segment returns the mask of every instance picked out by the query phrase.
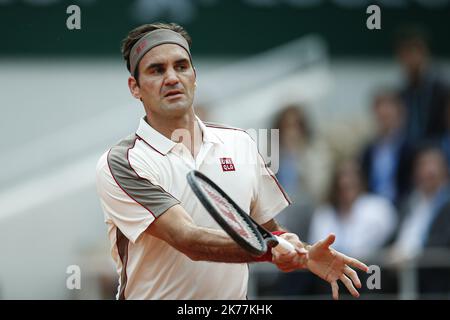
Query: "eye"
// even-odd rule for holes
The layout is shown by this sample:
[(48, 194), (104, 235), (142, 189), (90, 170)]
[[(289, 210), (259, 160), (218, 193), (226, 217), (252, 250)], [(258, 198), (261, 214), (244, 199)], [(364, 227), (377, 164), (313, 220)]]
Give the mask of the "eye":
[(154, 73), (161, 74), (165, 73), (164, 72), (164, 68), (162, 67), (157, 67), (154, 69)]
[(188, 70), (186, 69), (188, 68), (186, 64), (181, 64), (177, 66), (177, 70), (182, 71)]
[(154, 67), (153, 67), (149, 69), (149, 73), (155, 75), (159, 75), (164, 73), (164, 68), (161, 66), (156, 66)]

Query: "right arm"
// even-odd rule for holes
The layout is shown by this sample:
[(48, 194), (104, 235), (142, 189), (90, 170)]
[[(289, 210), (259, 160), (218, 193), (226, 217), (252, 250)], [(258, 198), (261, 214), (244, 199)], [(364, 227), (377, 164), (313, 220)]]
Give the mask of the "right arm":
[(217, 230), (197, 226), (189, 215), (175, 198), (155, 182), (158, 181), (147, 174), (152, 170), (142, 170), (144, 165), (139, 157), (133, 156), (129, 148), (137, 141), (130, 138), (123, 143), (113, 148), (102, 156), (97, 165), (97, 189), (106, 218), (116, 225), (132, 243), (136, 242), (140, 235), (144, 232), (162, 240), (195, 261), (201, 260), (219, 262), (242, 263), (257, 261), (257, 259), (239, 246), (222, 230)]
[(187, 256), (194, 261), (207, 261), (237, 263), (246, 263), (255, 261), (255, 257), (250, 254), (242, 248), (223, 231), (207, 228), (197, 226), (181, 205), (175, 205), (170, 208), (151, 224), (145, 232), (166, 242), (173, 247)]

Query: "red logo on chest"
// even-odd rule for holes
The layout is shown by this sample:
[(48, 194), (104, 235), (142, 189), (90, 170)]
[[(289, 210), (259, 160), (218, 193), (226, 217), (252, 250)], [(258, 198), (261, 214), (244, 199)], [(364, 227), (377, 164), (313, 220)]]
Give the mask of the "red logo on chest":
[(227, 171), (235, 171), (235, 167), (233, 163), (231, 158), (220, 158), (220, 162), (222, 167), (222, 169), (224, 172)]

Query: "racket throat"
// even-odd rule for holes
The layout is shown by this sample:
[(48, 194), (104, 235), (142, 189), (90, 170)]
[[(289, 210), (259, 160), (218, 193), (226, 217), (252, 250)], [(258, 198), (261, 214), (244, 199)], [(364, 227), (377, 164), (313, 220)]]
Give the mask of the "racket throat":
[(272, 248), (277, 246), (279, 244), (278, 240), (274, 237), (272, 237), (274, 236), (270, 237), (266, 239), (265, 238), (268, 247)]

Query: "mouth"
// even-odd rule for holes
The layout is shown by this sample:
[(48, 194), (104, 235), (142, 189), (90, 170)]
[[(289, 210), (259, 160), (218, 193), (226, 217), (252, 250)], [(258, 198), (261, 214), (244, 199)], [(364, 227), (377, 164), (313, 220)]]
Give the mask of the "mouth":
[(169, 98), (167, 97), (172, 98), (179, 97), (184, 94), (183, 91), (179, 90), (169, 90), (169, 91), (165, 93), (164, 98)]

